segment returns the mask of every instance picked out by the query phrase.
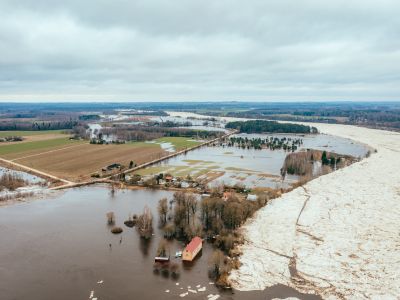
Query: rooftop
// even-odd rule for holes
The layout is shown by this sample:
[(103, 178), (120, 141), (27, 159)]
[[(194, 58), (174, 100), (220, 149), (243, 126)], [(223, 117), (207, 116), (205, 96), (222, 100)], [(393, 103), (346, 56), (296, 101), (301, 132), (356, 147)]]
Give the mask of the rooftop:
[(192, 252), (200, 245), (198, 244), (202, 244), (202, 239), (199, 237), (197, 236), (193, 238), (190, 243), (186, 246), (185, 250)]

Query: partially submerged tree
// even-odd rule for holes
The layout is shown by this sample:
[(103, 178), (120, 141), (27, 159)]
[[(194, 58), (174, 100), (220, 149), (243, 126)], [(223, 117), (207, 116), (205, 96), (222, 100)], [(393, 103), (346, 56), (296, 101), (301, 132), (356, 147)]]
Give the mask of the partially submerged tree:
[(222, 273), (222, 270), (224, 262), (224, 256), (223, 252), (217, 249), (215, 249), (210, 258), (208, 263), (209, 265), (209, 277), (213, 279), (217, 279)]
[(163, 198), (159, 200), (157, 209), (159, 214), (160, 220), (161, 225), (165, 225), (167, 221), (168, 207), (168, 202), (167, 198)]
[(161, 239), (158, 246), (157, 252), (157, 256), (162, 257), (167, 257), (168, 255), (168, 244), (166, 240), (165, 239)]
[(153, 231), (153, 227), (152, 223), (153, 219), (152, 214), (148, 206), (145, 206), (143, 213), (143, 214), (138, 217), (137, 224), (137, 228), (139, 233), (142, 238), (149, 239), (151, 236)]
[(171, 223), (169, 223), (165, 225), (163, 229), (164, 231), (164, 237), (168, 239), (172, 239), (175, 235), (175, 231), (176, 229), (175, 224)]
[(106, 215), (107, 219), (107, 223), (110, 225), (113, 225), (115, 222), (115, 216), (114, 212), (108, 212)]

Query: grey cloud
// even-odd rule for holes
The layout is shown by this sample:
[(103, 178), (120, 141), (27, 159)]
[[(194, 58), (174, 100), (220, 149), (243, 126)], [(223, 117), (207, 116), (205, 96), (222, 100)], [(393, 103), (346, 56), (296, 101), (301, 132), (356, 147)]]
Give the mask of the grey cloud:
[(149, 0), (133, 1), (63, 1), (27, 0), (15, 1), (1, 0), (0, 8), (0, 100), (29, 99), (74, 99), (135, 100), (208, 99), (271, 100), (275, 99), (398, 100), (400, 92), (400, 17), (400, 2), (387, 0), (319, 1), (314, 0), (292, 1), (233, 1), (224, 0), (182, 1), (153, 1)]

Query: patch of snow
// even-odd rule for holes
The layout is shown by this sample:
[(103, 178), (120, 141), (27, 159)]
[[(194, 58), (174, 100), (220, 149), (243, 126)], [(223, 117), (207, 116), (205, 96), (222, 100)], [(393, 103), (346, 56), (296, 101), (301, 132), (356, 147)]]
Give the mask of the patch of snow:
[(400, 226), (400, 196), (398, 192), (400, 184), (400, 133), (334, 124), (311, 124), (318, 128), (321, 132), (351, 139), (371, 146), (378, 150), (368, 158), (338, 171), (320, 177), (272, 201), (266, 206), (258, 211), (253, 219), (247, 221), (243, 227), (243, 231), (246, 242), (241, 248), (243, 254), (240, 259), (242, 266), (237, 270), (233, 270), (230, 279), (234, 288), (241, 290), (261, 290), (276, 284), (285, 284), (305, 293), (317, 293), (324, 298), (335, 299), (366, 299), (375, 298), (396, 299), (400, 294), (400, 278), (399, 274), (400, 248), (399, 230)]
[(178, 296), (183, 297), (184, 297), (188, 295), (188, 292), (184, 292), (186, 293), (183, 293)]
[(203, 288), (198, 288), (198, 290), (196, 291), (202, 292), (206, 291), (206, 287), (201, 287)]

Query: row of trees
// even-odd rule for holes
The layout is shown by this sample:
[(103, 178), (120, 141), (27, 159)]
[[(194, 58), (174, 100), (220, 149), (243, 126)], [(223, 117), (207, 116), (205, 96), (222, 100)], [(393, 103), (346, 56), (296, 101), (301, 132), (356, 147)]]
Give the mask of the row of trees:
[(115, 124), (115, 127), (102, 129), (102, 133), (107, 135), (111, 135), (115, 136), (118, 140), (133, 141), (143, 141), (156, 139), (162, 137), (185, 137), (192, 138), (196, 137), (204, 139), (212, 138), (216, 138), (222, 135), (224, 133), (217, 131), (195, 130), (191, 129), (181, 128), (166, 127), (162, 126), (163, 122), (158, 126), (132, 125), (125, 125)]

